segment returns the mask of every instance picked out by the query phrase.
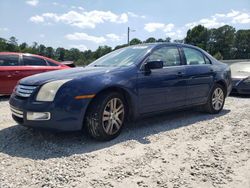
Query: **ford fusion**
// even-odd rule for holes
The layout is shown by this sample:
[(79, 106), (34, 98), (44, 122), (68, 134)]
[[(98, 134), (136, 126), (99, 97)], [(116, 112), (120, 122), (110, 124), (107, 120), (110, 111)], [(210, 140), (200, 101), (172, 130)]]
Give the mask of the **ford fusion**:
[(9, 102), (13, 118), (17, 123), (27, 127), (51, 129), (62, 131), (68, 131), (79, 130), (86, 128), (91, 136), (99, 140), (109, 140), (114, 138), (119, 135), (124, 124), (128, 120), (136, 119), (140, 117), (155, 114), (160, 112), (189, 107), (198, 106), (208, 112), (213, 114), (218, 113), (222, 110), (226, 96), (230, 93), (232, 85), (230, 68), (226, 65), (219, 62), (203, 50), (193, 46), (183, 44), (165, 43), (159, 43), (155, 44), (144, 44), (135, 46), (131, 46), (114, 51), (102, 57), (86, 67), (77, 68), (44, 73), (24, 78), (17, 85), (12, 94)]

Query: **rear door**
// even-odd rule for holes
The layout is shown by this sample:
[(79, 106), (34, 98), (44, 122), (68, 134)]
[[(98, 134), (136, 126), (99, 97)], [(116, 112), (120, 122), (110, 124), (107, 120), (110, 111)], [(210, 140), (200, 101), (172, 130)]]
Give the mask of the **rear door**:
[(185, 66), (182, 65), (178, 48), (175, 46), (166, 46), (155, 50), (151, 54), (146, 61), (156, 61), (160, 60), (164, 62), (164, 67), (160, 69), (152, 69), (150, 74), (146, 74), (142, 71), (139, 72), (138, 77), (137, 85), (138, 93), (138, 101), (139, 111), (141, 114), (159, 111), (179, 107), (185, 105), (186, 101), (186, 85), (185, 70)]
[(211, 63), (209, 59), (200, 51), (194, 48), (188, 47), (183, 47), (184, 58), (186, 61), (186, 75), (188, 79), (187, 82), (187, 105), (197, 104), (206, 102), (210, 90), (213, 85), (214, 80), (214, 76), (215, 74)]
[(18, 80), (21, 78), (20, 73), (19, 55), (15, 54), (10, 54), (2, 55), (1, 53), (0, 58), (0, 94), (11, 94)]
[(21, 73), (22, 77), (25, 77), (40, 73), (46, 72), (48, 71), (55, 70), (57, 69), (56, 65), (55, 67), (49, 65), (45, 59), (33, 56), (27, 55), (22, 55), (21, 62), (22, 66), (22, 70)]

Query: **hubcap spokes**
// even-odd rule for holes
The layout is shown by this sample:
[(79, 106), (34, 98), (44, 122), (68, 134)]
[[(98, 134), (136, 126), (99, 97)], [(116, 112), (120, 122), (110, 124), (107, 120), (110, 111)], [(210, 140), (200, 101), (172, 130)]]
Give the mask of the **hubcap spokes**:
[(122, 102), (119, 98), (113, 98), (107, 103), (104, 109), (102, 120), (103, 126), (104, 129), (107, 134), (112, 135), (118, 132), (120, 129), (122, 125), (124, 117), (124, 106)]
[(216, 88), (213, 94), (212, 99), (212, 104), (214, 109), (216, 110), (220, 110), (222, 107), (224, 100), (224, 94), (222, 89), (220, 88)]

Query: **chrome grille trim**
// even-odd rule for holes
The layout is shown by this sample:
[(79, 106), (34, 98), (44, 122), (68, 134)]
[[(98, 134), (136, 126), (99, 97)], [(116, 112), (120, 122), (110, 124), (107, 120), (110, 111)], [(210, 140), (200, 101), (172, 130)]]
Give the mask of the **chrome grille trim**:
[(19, 85), (21, 88), (26, 89), (34, 89), (38, 86), (31, 86), (23, 85)]
[(31, 86), (23, 85), (19, 85), (16, 87), (16, 91), (15, 92), (17, 96), (24, 97), (30, 97), (30, 96), (34, 91), (37, 87), (38, 86)]
[(10, 106), (10, 111), (11, 109), (12, 114), (20, 118), (23, 118), (23, 112), (22, 111), (17, 109), (12, 106)]
[(30, 94), (34, 91), (32, 90), (27, 90), (20, 88), (19, 87), (19, 92), (24, 93)]

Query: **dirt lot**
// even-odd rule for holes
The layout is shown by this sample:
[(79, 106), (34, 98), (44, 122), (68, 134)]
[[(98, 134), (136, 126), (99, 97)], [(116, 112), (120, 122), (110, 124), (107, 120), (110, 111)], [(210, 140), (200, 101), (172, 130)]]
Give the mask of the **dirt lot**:
[(80, 187), (84, 188), (91, 187), (125, 187), (129, 188), (138, 187), (199, 187), (203, 188), (210, 187), (226, 187), (245, 188), (250, 187), (250, 98), (240, 97), (229, 97), (226, 102), (225, 109), (218, 115), (209, 115), (195, 111), (189, 110), (176, 113), (167, 114), (131, 123), (125, 127), (120, 137), (112, 141), (103, 143), (95, 141), (79, 133), (53, 133), (36, 131), (19, 126), (11, 119), (10, 112), (8, 108), (8, 99), (2, 98), (0, 102), (0, 188), (11, 187)]

